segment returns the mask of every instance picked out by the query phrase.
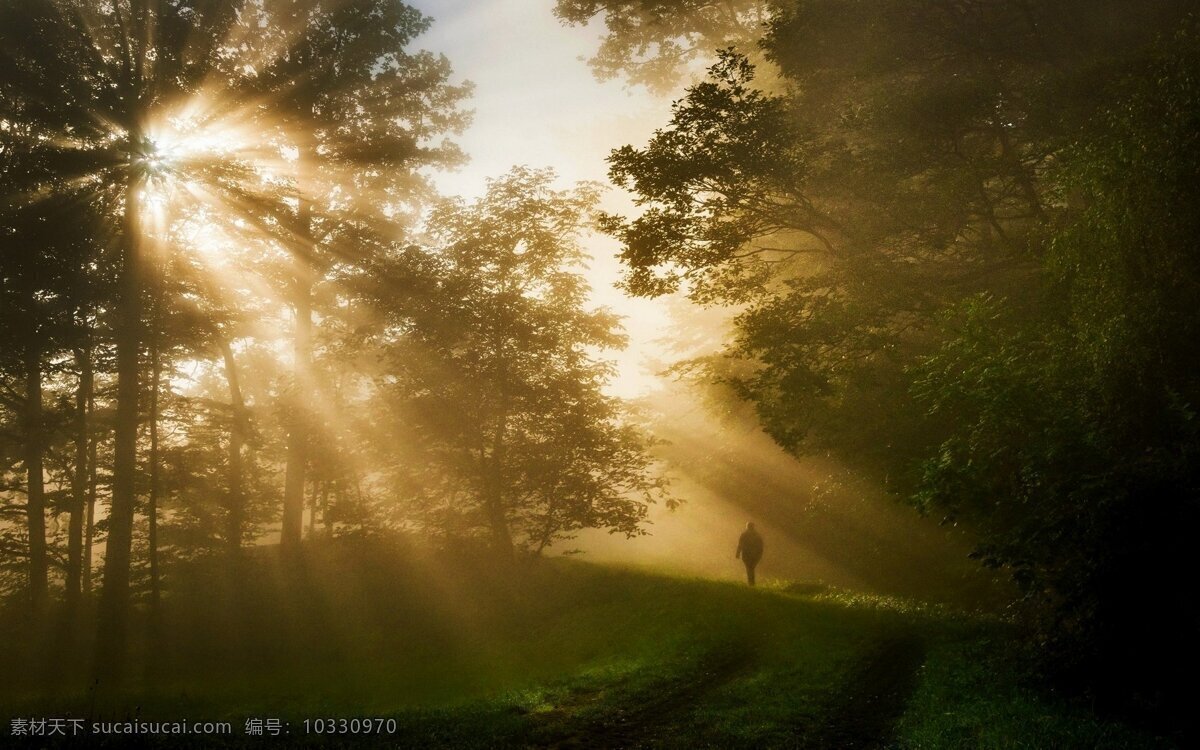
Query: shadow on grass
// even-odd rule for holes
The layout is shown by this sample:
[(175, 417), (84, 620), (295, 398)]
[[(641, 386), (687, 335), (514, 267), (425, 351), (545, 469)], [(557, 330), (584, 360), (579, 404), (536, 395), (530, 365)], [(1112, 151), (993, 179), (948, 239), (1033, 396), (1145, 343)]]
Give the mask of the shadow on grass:
[[(430, 747), (434, 748), (579, 747), (870, 747), (885, 744), (917, 683), (920, 708), (940, 689), (917, 670), (926, 646), (975, 631), (969, 619), (898, 601), (784, 583), (759, 588), (558, 559), (523, 567), (420, 551), (394, 541), (360, 539), (310, 546), (302, 557), (283, 561), (273, 549), (257, 549), (235, 568), (215, 559), (174, 567), (153, 638), (143, 609), (137, 618), (129, 671), (137, 678), (121, 690), (89, 689), (84, 641), (58, 662), (76, 666), (52, 681), (24, 671), (0, 687), (2, 717), (75, 717), (87, 722), (137, 720), (229, 721), (232, 736), (85, 737), (87, 747), (259, 747), (281, 743), (244, 733), (247, 719), (280, 720), (288, 747)], [(306, 733), (305, 720), (357, 719), (387, 718), (386, 734)], [(4, 657), (29, 661), (30, 635), (10, 626)], [(907, 721), (900, 744), (937, 724)], [(82, 746), (40, 738), (32, 746)]]

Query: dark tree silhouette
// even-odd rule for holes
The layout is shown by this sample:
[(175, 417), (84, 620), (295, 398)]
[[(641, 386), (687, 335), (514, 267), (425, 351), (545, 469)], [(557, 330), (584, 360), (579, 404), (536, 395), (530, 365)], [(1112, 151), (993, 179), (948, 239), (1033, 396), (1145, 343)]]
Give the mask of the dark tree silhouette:
[[(60, 205), (62, 218), (73, 214), (64, 203), (90, 196), (122, 217), (118, 226), (93, 233), (117, 271), (111, 310), (116, 378), (112, 481), (96, 659), (99, 674), (119, 680), (125, 640), (135, 510), (143, 345), (157, 349), (157, 326), (148, 333), (149, 254), (169, 239), (166, 228), (148, 229), (162, 218), (150, 194), (173, 185), (214, 196), (243, 225), (282, 239), (295, 260), (290, 285), (296, 321), (296, 362), (305, 383), (311, 320), (309, 291), (324, 266), (316, 252), (331, 254), (355, 214), (403, 213), (425, 192), (424, 180), (412, 176), (418, 166), (453, 163), (459, 156), (454, 146), (430, 140), (462, 123), (456, 104), (465, 90), (446, 85), (449, 68), (444, 58), (403, 50), (428, 22), (403, 4), (375, 2), (303, 3), (125, 0), (100, 6), (74, 0), (39, 0), (0, 8), (0, 71), (6, 139), (15, 142), (4, 174), (15, 212), (27, 217), (38, 206)], [(37, 602), (44, 600), (44, 560), (39, 459), (38, 379), (26, 376), (25, 416), (28, 477), (32, 591)], [(252, 154), (174, 145), (162, 136), (174, 115), (189, 112), (188, 130), (212, 129), (235, 115), (261, 129)], [(284, 529), (285, 544), (296, 540), (310, 419), (294, 422)], [(270, 149), (298, 149), (296, 176), (285, 191), (258, 178), (250, 162)], [(151, 463), (151, 561), (157, 560), (158, 462)], [(160, 357), (151, 356), (155, 385), (150, 389), (152, 458), (157, 459), (157, 400)], [(26, 349), (25, 370), (41, 372), (42, 353)], [(357, 199), (348, 202), (331, 197), (352, 183)], [(357, 249), (348, 243), (340, 251), (352, 257)], [(87, 267), (78, 256), (69, 265)]]
[[(1176, 240), (1194, 232), (1186, 158), (1169, 167), (1156, 157), (1188, 151), (1195, 40), (1190, 28), (1171, 44), (1159, 41), (1184, 26), (1185, 4), (1168, 0), (1133, 7), (1120, 3), (925, 2), (781, 3), (764, 45), (793, 88), (773, 95), (755, 89), (753, 66), (732, 50), (673, 107), (671, 122), (640, 148), (625, 146), (609, 158), (614, 181), (632, 191), (642, 210), (632, 217), (607, 216), (602, 225), (623, 242), (627, 289), (647, 296), (683, 289), (699, 302), (744, 304), (729, 351), (743, 366), (716, 359), (707, 370), (754, 404), (763, 425), (780, 444), (796, 452), (834, 451), (951, 522), (968, 522), (980, 536), (979, 557), (1009, 570), (1027, 594), (1025, 603), (1057, 655), (1124, 692), (1157, 679), (1109, 680), (1098, 669), (1123, 637), (1135, 642), (1152, 638), (1115, 612), (1145, 611), (1122, 603), (1138, 586), (1121, 570), (1171, 569), (1180, 562), (1159, 552), (1191, 516), (1195, 495), (1191, 472), (1164, 455), (1191, 455), (1194, 436), (1171, 414), (1189, 413), (1194, 403), (1190, 348), (1180, 343), (1195, 322), (1175, 304), (1194, 275)], [(1194, 605), (1163, 592), (1164, 621), (1194, 623)], [(1164, 496), (1154, 513), (1140, 509), (1144, 485)], [(1141, 199), (1116, 188), (1109, 179), (1136, 186)], [(1170, 268), (1170, 283), (1147, 268)]]

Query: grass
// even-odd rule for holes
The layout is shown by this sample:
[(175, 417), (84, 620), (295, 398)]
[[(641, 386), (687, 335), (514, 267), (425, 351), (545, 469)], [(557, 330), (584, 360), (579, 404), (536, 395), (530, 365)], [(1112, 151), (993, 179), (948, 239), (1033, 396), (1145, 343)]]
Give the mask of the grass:
[(1117, 722), (1101, 720), (1085, 706), (1057, 697), (1045, 688), (1037, 688), (1035, 679), (1010, 658), (1014, 650), (1005, 631), (967, 630), (954, 636), (935, 640), (924, 665), (922, 677), (897, 728), (897, 748), (978, 748), (982, 750), (1072, 750), (1076, 748), (1104, 749), (1175, 747), (1169, 739), (1157, 738)]
[[(16, 677), (0, 688), (0, 712), (7, 717), (85, 716), (96, 720), (127, 719), (230, 721), (235, 730), (229, 746), (267, 742), (242, 736), (246, 718), (278, 718), (290, 725), (289, 744), (323, 747), (378, 744), (427, 747), (839, 747), (869, 736), (900, 748), (1157, 747), (1167, 744), (1098, 719), (1084, 709), (1036, 688), (1007, 661), (994, 656), (1011, 636), (1004, 626), (894, 600), (776, 584), (753, 590), (744, 586), (576, 562), (549, 561), (518, 571), (363, 541), (316, 548), (286, 568), (266, 549), (234, 574), (218, 563), (177, 567), (156, 630), (140, 617), (128, 688), (118, 692), (90, 689), (71, 667), (55, 679)], [(303, 719), (392, 718), (397, 731), (385, 738), (305, 735)], [(34, 649), (7, 637), (6, 663), (19, 665)], [(162, 746), (190, 746), (178, 737), (158, 740)], [(191, 740), (197, 748), (220, 744), (211, 737)]]

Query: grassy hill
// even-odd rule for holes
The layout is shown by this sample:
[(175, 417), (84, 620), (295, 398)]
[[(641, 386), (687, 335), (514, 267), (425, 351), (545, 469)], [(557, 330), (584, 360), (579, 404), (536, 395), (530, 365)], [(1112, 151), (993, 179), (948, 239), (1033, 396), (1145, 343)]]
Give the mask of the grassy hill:
[[(77, 667), (88, 648), (30, 647), (19, 622), (7, 622), (5, 662), (16, 667), (0, 692), (3, 717), (85, 717), (91, 721), (158, 720), (229, 721), (232, 737), (157, 737), (154, 744), (174, 747), (263, 746), (272, 739), (245, 736), (246, 719), (278, 719), (290, 746), (539, 747), (670, 747), (1131, 748), (1171, 746), (1118, 724), (1103, 722), (1078, 705), (1034, 689), (1013, 658), (1013, 633), (1002, 622), (903, 602), (775, 581), (759, 588), (560, 560), (509, 569), (480, 561), (421, 553), (390, 544), (360, 540), (310, 548), (304, 558), (283, 566), (272, 549), (262, 549), (235, 572), (216, 562), (176, 567), (157, 622), (140, 613), (132, 685), (118, 693), (84, 682)], [(386, 733), (317, 733), (342, 719), (392, 719)], [(61, 667), (47, 673), (47, 660)]]

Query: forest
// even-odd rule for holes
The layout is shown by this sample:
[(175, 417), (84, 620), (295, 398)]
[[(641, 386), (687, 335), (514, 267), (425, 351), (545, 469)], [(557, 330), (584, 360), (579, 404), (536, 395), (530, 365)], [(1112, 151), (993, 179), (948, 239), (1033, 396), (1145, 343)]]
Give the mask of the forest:
[[(0, 665), (0, 736), (17, 746), (758, 747), (841, 748), (1186, 747), (1196, 740), (1189, 685), (1200, 629), (1189, 549), (1200, 512), (1200, 22), (1188, 0), (484, 0), (0, 0)], [(767, 550), (741, 560), (747, 522), (762, 531)]]

